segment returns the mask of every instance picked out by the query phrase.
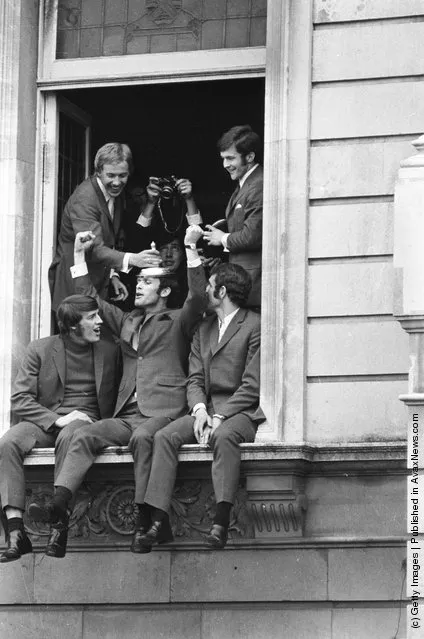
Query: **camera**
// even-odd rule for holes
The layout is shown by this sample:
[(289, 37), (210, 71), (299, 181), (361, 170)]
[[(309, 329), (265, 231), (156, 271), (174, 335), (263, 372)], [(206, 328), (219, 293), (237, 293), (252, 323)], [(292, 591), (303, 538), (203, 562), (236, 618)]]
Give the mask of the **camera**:
[(169, 176), (151, 178), (151, 182), (157, 185), (161, 190), (161, 197), (167, 200), (172, 199), (174, 195), (178, 195), (178, 190), (176, 184), (178, 179), (174, 174)]

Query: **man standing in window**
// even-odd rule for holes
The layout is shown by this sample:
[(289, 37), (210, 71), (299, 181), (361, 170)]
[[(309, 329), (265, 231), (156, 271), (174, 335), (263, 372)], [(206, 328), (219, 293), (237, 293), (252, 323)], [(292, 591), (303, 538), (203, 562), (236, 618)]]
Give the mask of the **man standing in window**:
[(118, 249), (118, 240), (123, 212), (123, 192), (132, 171), (132, 154), (128, 146), (120, 143), (107, 143), (97, 151), (94, 163), (95, 174), (87, 179), (78, 186), (70, 197), (65, 207), (62, 218), (56, 253), (49, 270), (49, 282), (52, 298), (52, 309), (56, 310), (60, 302), (75, 291), (69, 268), (73, 265), (74, 243), (76, 234), (81, 231), (91, 231), (96, 238), (87, 257), (87, 264), (91, 280), (99, 296), (103, 299), (107, 298), (110, 281), (115, 294), (114, 299), (125, 300), (128, 294), (126, 288), (119, 278), (118, 271), (127, 272), (133, 266), (142, 268), (145, 264), (144, 256), (139, 253), (125, 253)]
[(247, 125), (233, 127), (220, 138), (218, 145), (224, 169), (228, 171), (230, 177), (237, 185), (228, 203), (225, 214), (228, 228), (227, 233), (211, 225), (205, 226), (208, 230), (204, 233), (204, 237), (208, 244), (214, 246), (222, 246), (229, 254), (229, 262), (242, 266), (249, 274), (252, 280), (252, 288), (247, 305), (253, 308), (259, 309), (261, 304), (262, 215), (263, 205), (263, 169), (258, 163), (260, 147), (260, 137)]

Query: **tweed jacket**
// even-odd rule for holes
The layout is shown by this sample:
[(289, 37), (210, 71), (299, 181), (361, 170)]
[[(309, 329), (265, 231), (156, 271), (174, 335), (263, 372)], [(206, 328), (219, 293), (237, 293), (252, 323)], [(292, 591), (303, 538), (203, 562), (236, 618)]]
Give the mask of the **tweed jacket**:
[(246, 179), (241, 189), (234, 192), (229, 201), (225, 212), (229, 235), (227, 242), (227, 247), (229, 251), (229, 261), (240, 265), (248, 271), (252, 280), (252, 289), (248, 302), (248, 306), (261, 306), (261, 270), (262, 248), (262, 221), (263, 199), (263, 168), (259, 165)]
[(220, 414), (227, 418), (240, 413), (247, 414), (257, 425), (266, 419), (259, 405), (260, 381), (260, 316), (255, 312), (245, 309), (240, 309), (232, 319), (219, 343), (218, 340), (218, 318), (213, 314), (202, 321), (193, 339), (189, 363), (189, 376), (187, 390), (189, 410), (199, 403), (204, 403), (210, 413)]
[(115, 249), (120, 228), (123, 205), (123, 196), (115, 198), (113, 223), (110, 215), (106, 201), (94, 175), (80, 184), (69, 198), (63, 212), (56, 253), (49, 270), (49, 282), (52, 299), (52, 309), (56, 310), (61, 301), (67, 296), (74, 293), (74, 286), (70, 273), (70, 269), (74, 261), (74, 243), (76, 232), (91, 230), (96, 236), (93, 247), (87, 256), (87, 265), (91, 280), (100, 297), (105, 298), (107, 294), (111, 268), (121, 269), (124, 253)]
[[(168, 417), (175, 420), (187, 411), (186, 396), (186, 385), (188, 369), (188, 358), (193, 334), (202, 317), (206, 304), (206, 280), (203, 267), (188, 268), (189, 294), (182, 309), (166, 309), (154, 314), (145, 314), (144, 309), (135, 309), (128, 314), (104, 300), (98, 299), (102, 319), (116, 337), (120, 338), (123, 360), (123, 372), (114, 415), (117, 415), (136, 390), (138, 407), (142, 415), (149, 417)], [(76, 290), (81, 293), (94, 294), (87, 275), (76, 278)], [(138, 334), (138, 347), (136, 351), (133, 346), (133, 337)]]
[[(12, 388), (11, 405), (13, 411), (19, 419), (31, 422), (48, 431), (60, 415), (56, 412), (63, 402), (66, 379), (66, 369), (65, 346), (63, 340), (59, 335), (55, 335), (31, 342), (27, 348), (25, 355)], [(93, 344), (94, 366), (98, 403), (101, 418), (112, 417), (115, 404), (120, 377), (120, 356), (119, 349), (116, 344), (102, 340)], [(80, 408), (76, 404), (75, 409)]]

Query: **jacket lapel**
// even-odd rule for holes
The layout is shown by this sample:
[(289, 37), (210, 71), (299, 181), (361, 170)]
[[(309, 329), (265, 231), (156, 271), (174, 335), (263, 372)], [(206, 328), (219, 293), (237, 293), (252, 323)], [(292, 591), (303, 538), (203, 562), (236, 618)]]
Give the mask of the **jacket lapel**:
[(63, 340), (59, 336), (53, 348), (52, 358), (55, 366), (57, 370), (59, 378), (63, 387), (65, 386), (66, 364), (65, 352), (65, 348)]
[(216, 346), (214, 350), (212, 350), (212, 356), (215, 356), (228, 342), (239, 330), (245, 318), (246, 312), (245, 310), (240, 309), (236, 315), (231, 321), (229, 325), (225, 331), (223, 336)]

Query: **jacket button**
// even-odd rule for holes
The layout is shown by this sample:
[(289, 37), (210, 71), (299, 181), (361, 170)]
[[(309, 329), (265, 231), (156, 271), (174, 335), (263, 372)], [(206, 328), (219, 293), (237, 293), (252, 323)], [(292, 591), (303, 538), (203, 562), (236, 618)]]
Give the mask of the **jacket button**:
[(144, 358), (141, 356), (139, 356), (138, 359), (141, 360)]

